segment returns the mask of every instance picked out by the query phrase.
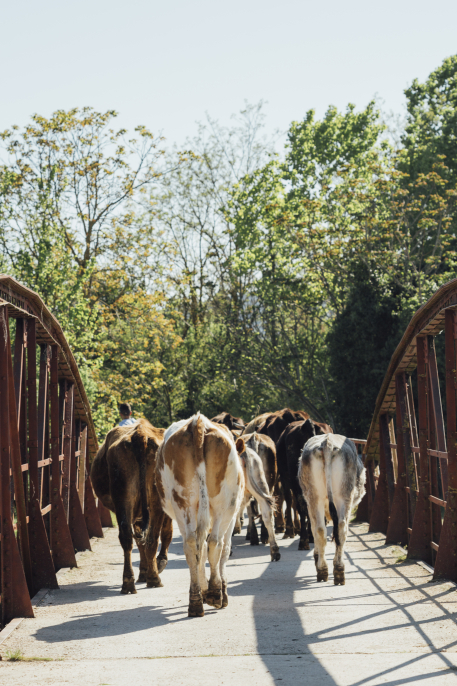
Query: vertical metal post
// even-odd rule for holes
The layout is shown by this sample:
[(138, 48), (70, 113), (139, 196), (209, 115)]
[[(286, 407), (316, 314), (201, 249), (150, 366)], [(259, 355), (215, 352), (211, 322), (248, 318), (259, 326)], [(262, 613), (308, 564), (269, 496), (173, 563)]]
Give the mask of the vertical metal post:
[[(57, 580), (48, 540), (41, 512), (38, 466), (39, 449), (38, 428), (40, 424), (44, 429), (44, 416), (46, 412), (46, 406), (41, 401), (38, 415), (37, 410), (36, 365), (36, 325), (35, 320), (30, 320), (28, 334), (28, 362), (27, 366), (28, 380), (28, 406), (29, 428), (29, 468), (30, 484), (29, 507), (29, 531), (32, 562), (33, 583), (35, 592), (42, 588), (58, 588)], [(47, 378), (47, 360), (40, 359), (40, 376), (44, 367), (43, 376)]]
[(445, 312), (446, 362), (447, 435), (448, 455), (448, 490), (447, 505), (436, 558), (434, 572), (434, 579), (448, 579), (457, 582), (457, 457), (456, 450), (457, 428), (456, 405), (457, 373), (456, 341), (457, 337), (457, 310), (448, 308)]
[(84, 486), (85, 490), (84, 499), (84, 516), (88, 533), (90, 537), (104, 537), (101, 520), (96, 504), (89, 472), (90, 468), (88, 438), (88, 427), (84, 424), (81, 435), (81, 454), (80, 459), (84, 467)]
[[(434, 424), (436, 435), (436, 450), (446, 452), (446, 445), (445, 430), (440, 390), (434, 338), (430, 336), (428, 337), (429, 345), (429, 369), (431, 393), (431, 413), (434, 419)], [(448, 487), (448, 470), (446, 458), (439, 458), (441, 477), (443, 499), (446, 500)]]
[(61, 483), (60, 452), (61, 446), (60, 439), (59, 391), (58, 376), (58, 357), (59, 351), (58, 346), (54, 345), (51, 350), (51, 362), (50, 366), (51, 378), (50, 390), (51, 410), (51, 500), (52, 504), (51, 515), (51, 545), (54, 564), (56, 571), (63, 567), (73, 567), (77, 566), (74, 548), (61, 495)]
[(29, 538), (27, 524), (27, 511), (21, 465), (21, 459), (17, 412), (18, 404), (15, 392), (15, 388), (20, 389), (21, 385), (14, 383), (13, 374), (13, 366), (11, 354), (11, 346), (9, 328), (9, 323), (7, 318), (6, 324), (7, 342), (7, 357), (8, 377), (10, 430), (9, 435), (11, 463), (15, 495), (15, 501), (17, 517), (17, 524), (22, 561), (29, 591), (32, 592), (32, 571)]
[[(69, 518), (68, 522), (74, 547), (78, 551), (91, 550), (89, 535), (87, 529), (78, 494), (77, 485), (76, 481), (77, 477), (75, 452), (76, 442), (76, 420), (73, 411), (72, 416), (72, 428), (69, 445), (70, 449), (70, 455), (68, 475), (69, 479), (68, 486), (69, 508)], [(74, 407), (74, 385), (69, 389), (71, 406)]]
[(65, 379), (61, 388), (64, 394), (64, 420), (62, 429), (63, 435), (63, 454), (64, 458), (63, 462), (62, 483), (62, 498), (66, 515), (67, 521), (69, 521), (70, 493), (70, 475), (71, 471), (72, 443), (73, 417), (73, 385), (68, 383)]
[(9, 342), (8, 333), (8, 311), (7, 306), (0, 306), (0, 516), (1, 530), (0, 553), (0, 571), (1, 615), (0, 619), (2, 627), (15, 617), (33, 617), (33, 611), (11, 519), (10, 502), (11, 495), (10, 488), (10, 404), (8, 357)]
[(370, 519), (369, 530), (379, 532), (386, 534), (388, 526), (390, 509), (389, 506), (389, 493), (387, 475), (387, 461), (391, 461), (391, 457), (389, 441), (388, 425), (389, 417), (384, 414), (379, 417), (380, 445), (380, 472)]
[(405, 451), (405, 436), (407, 437), (409, 449), (409, 427), (404, 428), (404, 421), (406, 418), (405, 408), (406, 382), (404, 372), (396, 376), (396, 416), (397, 438), (397, 466), (398, 472), (394, 495), (386, 537), (386, 544), (397, 544), (404, 545), (408, 543), (408, 501), (406, 489), (407, 483), (406, 474)]
[(428, 341), (426, 336), (417, 336), (417, 371), (419, 418), (420, 477), (419, 482), (419, 492), (415, 510), (407, 557), (414, 559), (421, 559), (431, 564), (432, 558), (430, 541), (431, 525), (431, 517), (429, 496), (430, 490), (428, 445), (428, 425), (430, 398), (428, 361), (429, 357)]

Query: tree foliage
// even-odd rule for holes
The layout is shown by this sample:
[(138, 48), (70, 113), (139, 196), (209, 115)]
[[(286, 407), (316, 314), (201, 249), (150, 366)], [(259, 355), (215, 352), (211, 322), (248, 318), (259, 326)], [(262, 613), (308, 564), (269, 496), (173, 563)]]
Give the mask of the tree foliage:
[(454, 277), (456, 260), (457, 126), (457, 57), (450, 57), (421, 84), (416, 80), (406, 91), (407, 119), (397, 147), (387, 140), (383, 114), (373, 101), (359, 111), (351, 104), (342, 112), (331, 106), (320, 120), (312, 110), (290, 125), (283, 147), (263, 135), (263, 106), (246, 106), (230, 127), (222, 127), (208, 117), (182, 151), (167, 147), (144, 127), (137, 127), (133, 137), (114, 127), (115, 112), (99, 113), (89, 108), (55, 112), (49, 119), (36, 115), (23, 131), (15, 127), (3, 133), (4, 157), (0, 172), (0, 257), (2, 268), (39, 292), (61, 322), (75, 352), (90, 395), (100, 436), (116, 421), (118, 401), (132, 402), (135, 412), (161, 427), (199, 410), (210, 416), (223, 409), (245, 417), (287, 405), (308, 410), (315, 418), (329, 421), (337, 431), (355, 436), (366, 436), (376, 397), (391, 356), (412, 313), (443, 282)]

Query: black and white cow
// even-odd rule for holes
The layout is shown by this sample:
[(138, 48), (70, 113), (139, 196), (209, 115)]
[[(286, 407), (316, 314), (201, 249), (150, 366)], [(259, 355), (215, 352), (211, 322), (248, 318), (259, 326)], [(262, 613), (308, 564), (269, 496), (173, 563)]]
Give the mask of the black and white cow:
[(334, 568), (334, 583), (344, 585), (345, 579), (343, 558), (349, 518), (352, 510), (361, 500), (365, 492), (366, 472), (353, 442), (346, 437), (336, 434), (312, 436), (306, 443), (303, 449), (299, 465), (298, 478), (306, 501), (315, 543), (314, 557), (317, 570), (317, 581), (328, 581), (328, 567), (325, 559), (326, 533), (326, 511), (333, 521), (336, 550), (333, 564)]

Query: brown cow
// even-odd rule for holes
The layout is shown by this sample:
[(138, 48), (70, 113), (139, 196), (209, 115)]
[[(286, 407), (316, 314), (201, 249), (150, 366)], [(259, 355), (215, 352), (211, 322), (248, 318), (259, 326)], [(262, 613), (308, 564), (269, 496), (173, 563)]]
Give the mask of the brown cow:
[[(190, 419), (177, 422), (168, 428), (158, 454), (156, 471), (157, 489), (165, 512), (177, 521), (183, 538), (184, 550), (190, 571), (190, 594), (188, 612), (189, 616), (204, 616), (203, 600), (218, 609), (228, 605), (226, 563), (230, 554), (232, 532), (244, 489), (244, 478), (241, 464), (233, 438), (226, 426), (214, 423), (198, 413)], [(205, 565), (207, 556), (211, 570), (209, 584), (206, 578)], [(239, 439), (241, 448), (245, 443)]]
[(243, 433), (250, 434), (257, 431), (258, 427), (262, 425), (265, 421), (272, 413), (268, 412), (260, 415), (251, 420), (243, 429)]
[(229, 413), (225, 412), (221, 412), (221, 413), (211, 419), (212, 422), (225, 425), (230, 430), (236, 430), (243, 431), (245, 426), (245, 422), (242, 418), (233, 416)]
[[(276, 497), (278, 510), (276, 517), (276, 524), (275, 531), (278, 533), (285, 531), (284, 538), (294, 538), (295, 534), (300, 532), (301, 526), (297, 514), (297, 505), (295, 501), (295, 497), (289, 492), (285, 492), (279, 477), (275, 487), (274, 494)], [(290, 423), (301, 420), (307, 419), (309, 415), (305, 412), (300, 410), (294, 411), (288, 408), (284, 408), (267, 416), (265, 420), (259, 427), (257, 431), (270, 437), (274, 442), (276, 446), (283, 431)], [(283, 504), (286, 501), (285, 522), (283, 514)], [(294, 508), (295, 514), (295, 523), (292, 519), (292, 508)]]
[[(163, 439), (164, 430), (155, 428), (145, 419), (140, 419), (135, 425), (116, 427), (109, 431), (103, 444), (97, 454), (91, 468), (91, 479), (95, 493), (105, 506), (116, 514), (119, 528), (119, 539), (124, 552), (124, 562), (122, 594), (136, 593), (134, 576), (131, 559), (134, 536), (138, 545), (140, 556), (140, 570), (138, 581), (146, 581), (148, 587), (162, 586), (159, 574), (166, 566), (168, 559), (168, 550), (173, 532), (171, 519), (164, 514), (154, 486), (156, 453)], [(160, 534), (162, 543), (160, 554), (156, 562), (157, 545), (153, 543), (158, 540)], [(149, 524), (149, 529), (145, 538), (144, 534)], [(149, 536), (149, 530), (157, 535)]]

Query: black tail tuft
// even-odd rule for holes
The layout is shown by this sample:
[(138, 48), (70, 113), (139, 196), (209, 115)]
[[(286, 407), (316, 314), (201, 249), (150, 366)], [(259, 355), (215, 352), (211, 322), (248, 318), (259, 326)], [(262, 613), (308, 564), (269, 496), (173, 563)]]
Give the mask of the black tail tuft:
[(335, 541), (337, 545), (340, 545), (339, 532), (339, 521), (337, 511), (333, 501), (329, 501), (329, 510), (333, 523), (333, 532)]

